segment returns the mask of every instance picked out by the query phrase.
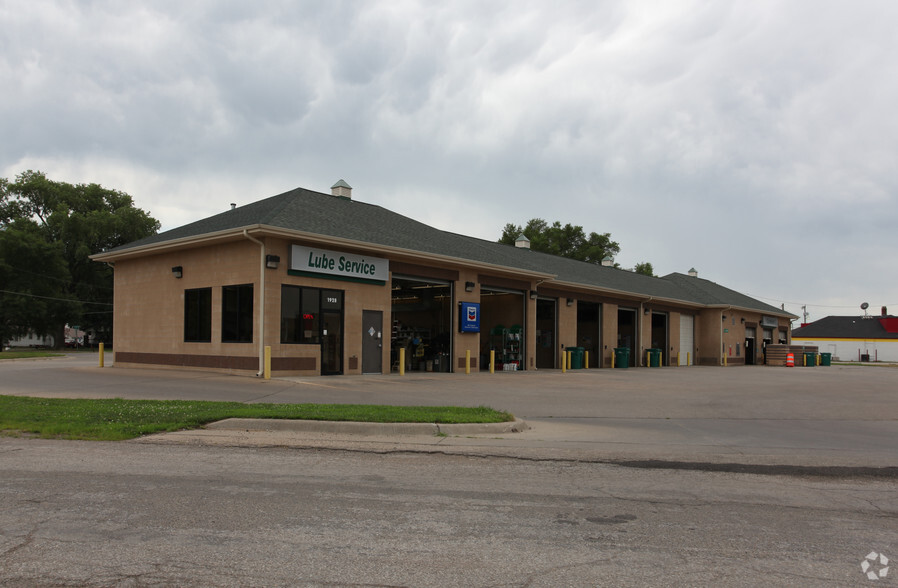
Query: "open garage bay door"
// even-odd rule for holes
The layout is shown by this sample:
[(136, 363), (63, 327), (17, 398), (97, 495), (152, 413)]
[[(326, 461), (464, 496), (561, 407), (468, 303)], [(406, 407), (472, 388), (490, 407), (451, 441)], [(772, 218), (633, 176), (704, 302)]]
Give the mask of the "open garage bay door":
[(451, 370), (449, 359), (451, 348), (452, 326), (452, 284), (446, 281), (410, 276), (392, 275), (392, 288), (391, 371), (399, 371), (400, 349), (405, 349), (405, 370), (418, 371), (447, 372)]
[(481, 333), (480, 366), (485, 370), (489, 368), (490, 351), (494, 352), (496, 364), (495, 369), (506, 371), (516, 371), (525, 369), (525, 338), (524, 329), (526, 313), (526, 297), (523, 291), (483, 285), (481, 289)]

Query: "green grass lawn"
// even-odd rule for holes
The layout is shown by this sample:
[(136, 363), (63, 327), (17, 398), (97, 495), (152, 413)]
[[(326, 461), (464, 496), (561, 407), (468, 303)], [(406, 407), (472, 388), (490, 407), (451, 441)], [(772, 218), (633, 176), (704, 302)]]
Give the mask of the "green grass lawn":
[(370, 405), (274, 404), (246, 404), (234, 402), (131, 400), (117, 399), (54, 399), (12, 396), (0, 396), (0, 433), (5, 435), (88, 440), (124, 440), (148, 434), (201, 427), (208, 423), (228, 418), (271, 418), (394, 423), (494, 423), (512, 421), (514, 415), (484, 407), (409, 407)]
[(55, 351), (39, 350), (11, 350), (0, 352), (0, 361), (7, 359), (22, 359), (33, 358), (56, 357), (64, 356), (64, 354)]

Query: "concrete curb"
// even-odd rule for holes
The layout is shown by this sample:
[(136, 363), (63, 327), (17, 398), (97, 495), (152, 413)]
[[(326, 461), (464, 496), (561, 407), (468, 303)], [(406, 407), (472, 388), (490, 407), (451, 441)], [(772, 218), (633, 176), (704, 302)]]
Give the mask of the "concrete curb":
[(207, 424), (205, 429), (252, 431), (286, 431), (310, 433), (333, 433), (366, 436), (433, 436), (442, 434), (452, 436), (475, 435), (494, 435), (521, 432), (531, 428), (527, 423), (518, 419), (512, 422), (472, 424), (402, 423), (376, 423), (325, 421), (286, 419), (265, 419), (231, 418)]

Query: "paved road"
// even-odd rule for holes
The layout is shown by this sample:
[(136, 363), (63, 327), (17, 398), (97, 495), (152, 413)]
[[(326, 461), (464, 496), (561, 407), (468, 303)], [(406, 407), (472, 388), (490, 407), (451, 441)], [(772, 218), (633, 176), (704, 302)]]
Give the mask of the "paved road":
[[(274, 379), (267, 382), (253, 378), (187, 371), (98, 368), (95, 354), (80, 354), (59, 360), (0, 362), (0, 394), (82, 397), (178, 398), (251, 402), (312, 402), (487, 406), (510, 411), (533, 426), (530, 431), (510, 435), (459, 437), (436, 439), (368, 439), (369, 444), (436, 450), (595, 460), (653, 460), (804, 466), (884, 468), (898, 465), (898, 369), (883, 367), (831, 367), (797, 368), (749, 367), (717, 368), (709, 367), (557, 371), (485, 374), (424, 374)], [(303, 438), (282, 434), (262, 439), (261, 444), (352, 445), (360, 441), (357, 436), (308, 435)], [(241, 440), (228, 433), (207, 431), (182, 435), (182, 441), (259, 444), (259, 434)]]
[[(898, 558), (897, 370), (886, 368), (703, 368), (462, 375), (428, 375), (260, 380), (195, 372), (96, 368), (96, 356), (80, 355), (60, 360), (0, 362), (0, 393), (63, 397), (185, 398), (250, 402), (325, 402), (487, 405), (510, 410), (534, 426), (525, 433), (439, 437), (208, 429), (148, 437), (120, 444), (0, 438), (0, 586), (649, 586), (704, 585), (888, 586), (897, 584), (894, 571), (873, 583), (860, 566), (870, 552)], [(882, 570), (879, 558), (869, 570)]]
[(320, 449), (218, 447), (135, 443), (97, 443), (0, 438), (0, 586), (445, 586), (449, 587), (670, 586), (896, 586), (894, 571), (875, 583), (864, 576), (860, 564), (871, 551), (898, 559), (898, 494), (893, 480), (826, 478), (640, 469), (569, 461), (493, 458), (402, 452), (381, 454)]

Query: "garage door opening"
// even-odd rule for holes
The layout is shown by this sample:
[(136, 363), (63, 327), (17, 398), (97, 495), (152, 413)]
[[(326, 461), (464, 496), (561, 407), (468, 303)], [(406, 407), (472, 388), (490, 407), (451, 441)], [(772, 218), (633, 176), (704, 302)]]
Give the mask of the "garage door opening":
[(671, 351), (668, 342), (668, 316), (666, 313), (652, 312), (651, 319), (651, 348), (660, 349), (661, 351), (660, 365), (668, 365), (670, 359), (669, 355)]
[(618, 308), (618, 319), (617, 348), (627, 348), (630, 350), (629, 357), (629, 366), (634, 367), (637, 365), (637, 339), (636, 335), (637, 331), (637, 311), (634, 309)]
[(554, 369), (556, 365), (556, 335), (557, 323), (556, 300), (539, 298), (536, 302), (536, 327), (537, 331), (536, 358), (536, 369)]
[(523, 291), (509, 290), (481, 286), (481, 314), (480, 367), (485, 370), (489, 370), (490, 351), (495, 352), (496, 370), (507, 371), (516, 371), (525, 369), (524, 356), (525, 343), (524, 330), (526, 306)]
[(588, 368), (600, 367), (601, 331), (601, 304), (592, 302), (577, 301), (577, 345), (583, 348), (588, 355)]
[(405, 349), (405, 369), (409, 371), (451, 372), (450, 358), (452, 329), (452, 284), (448, 282), (404, 276), (394, 276), (392, 280), (391, 304), (392, 320), (391, 345), (391, 371), (399, 371), (400, 349)]

